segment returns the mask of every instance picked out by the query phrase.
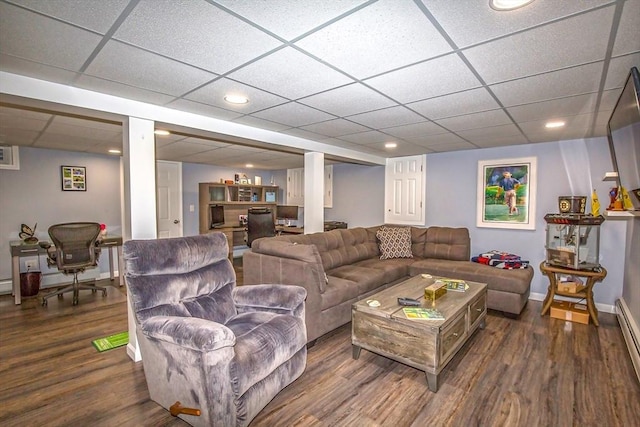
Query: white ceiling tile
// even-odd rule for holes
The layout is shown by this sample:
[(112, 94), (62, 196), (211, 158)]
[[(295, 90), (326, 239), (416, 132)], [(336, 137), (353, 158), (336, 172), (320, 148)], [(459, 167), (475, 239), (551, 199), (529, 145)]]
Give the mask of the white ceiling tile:
[[(261, 90), (226, 78), (222, 78), (206, 85), (186, 95), (185, 98), (218, 107), (244, 114), (247, 114), (288, 102), (288, 100)], [(231, 95), (244, 96), (250, 101), (245, 104), (232, 104), (224, 100), (225, 95)]]
[(604, 2), (600, 0), (560, 1), (536, 1), (519, 10), (500, 12), (490, 8), (488, 0), (474, 1), (425, 0), (420, 0), (440, 23), (444, 30), (452, 39), (458, 47), (464, 47), (515, 32), (553, 20), (595, 7), (601, 6)]
[(640, 51), (640, 38), (639, 34), (640, 22), (640, 1), (628, 1), (624, 2), (624, 9), (620, 20), (620, 24), (617, 33), (613, 51), (613, 55), (616, 56)]
[(397, 138), (378, 131), (369, 131), (355, 134), (341, 136), (339, 139), (358, 144), (372, 144), (382, 142), (395, 142)]
[(370, 130), (366, 127), (343, 119), (336, 119), (301, 127), (303, 129), (323, 135), (326, 137), (334, 137), (367, 131)]
[(589, 129), (595, 117), (593, 113), (587, 113), (573, 116), (563, 117), (563, 121), (565, 121), (565, 126), (560, 128), (555, 128), (549, 129), (545, 127), (546, 120), (526, 122), (519, 124), (525, 135), (533, 142), (553, 141), (573, 139), (586, 137), (589, 133)]
[(203, 104), (184, 99), (178, 99), (166, 104), (166, 107), (188, 112), (205, 116), (226, 120), (232, 120), (241, 116), (242, 114), (238, 112)]
[(287, 40), (291, 40), (345, 13), (359, 5), (366, 2), (366, 0), (324, 0), (314, 4), (312, 14), (310, 12), (308, 3), (297, 0), (269, 0), (268, 7), (255, 7), (256, 3), (252, 0), (239, 1), (235, 0), (215, 0), (219, 3), (273, 33)]
[(473, 149), (479, 148), (465, 141), (460, 142), (453, 142), (444, 144), (430, 145), (428, 148), (434, 152), (442, 152), (457, 151)]
[(624, 85), (629, 74), (630, 70), (633, 66), (640, 68), (640, 51), (639, 53), (627, 55), (615, 58), (612, 58), (610, 62), (604, 89), (606, 90), (618, 88), (620, 93)]
[(486, 83), (490, 84), (586, 63), (601, 60), (605, 54), (611, 26), (614, 7), (612, 6), (574, 17), (569, 20), (553, 23), (464, 50), (464, 54)]
[(298, 128), (289, 128), (291, 129), (282, 130), (281, 133), (298, 137), (313, 141), (317, 141), (321, 139), (326, 138), (326, 135), (321, 134)]
[(463, 145), (469, 143), (455, 134), (447, 132), (447, 133), (434, 134), (428, 135), (418, 135), (404, 139), (407, 141), (421, 146), (428, 147), (435, 147), (447, 145), (449, 144), (454, 145)]
[(399, 138), (407, 138), (424, 135), (432, 135), (447, 132), (442, 127), (431, 121), (422, 122), (393, 127), (383, 128), (384, 132)]
[(573, 97), (562, 98), (554, 100), (546, 101), (507, 108), (507, 110), (517, 122), (522, 122), (538, 120), (550, 120), (557, 119), (561, 117), (577, 115), (583, 113), (588, 113), (594, 111), (597, 97), (596, 93), (581, 95)]
[(107, 32), (128, 4), (130, 0), (110, 0), (105, 2), (104, 0), (57, 0), (53, 1), (33, 0), (12, 0), (14, 3), (22, 5), (29, 9), (37, 11), (41, 13), (103, 34)]
[(122, 134), (122, 126), (112, 125), (104, 123), (93, 123), (89, 121), (70, 117), (60, 116), (56, 116), (46, 129), (47, 135), (52, 134), (72, 136), (96, 141), (109, 141)]
[(11, 128), (22, 130), (26, 130), (39, 131), (43, 130), (48, 121), (52, 118), (51, 114), (40, 112), (0, 106), (0, 131)]
[(507, 137), (514, 137), (514, 139), (522, 136), (522, 132), (513, 124), (506, 124), (497, 126), (480, 128), (460, 131), (456, 133), (461, 137), (473, 143), (487, 139)]
[(400, 103), (406, 103), (460, 91), (481, 86), (480, 82), (466, 66), (457, 54), (451, 54), (375, 77), (364, 82)]
[(416, 123), (424, 121), (424, 118), (413, 112), (401, 106), (397, 106), (351, 116), (348, 119), (360, 124), (374, 128), (383, 128), (397, 126), (405, 124)]
[(80, 136), (61, 133), (52, 133), (45, 133), (41, 135), (33, 146), (52, 149), (58, 149), (65, 150), (72, 149), (75, 151), (86, 151), (88, 147), (91, 147), (102, 144), (102, 141)]
[(258, 60), (229, 75), (228, 77), (268, 91), (290, 99), (296, 99), (350, 83), (353, 80), (292, 48), (287, 47)]
[(481, 148), (486, 148), (507, 146), (518, 145), (523, 145), (528, 143), (527, 139), (521, 135), (514, 135), (510, 136), (501, 136), (480, 138), (476, 138), (473, 140), (473, 144)]
[(31, 145), (36, 141), (40, 134), (39, 131), (14, 128), (0, 130), (0, 145), (22, 145), (27, 146)]
[(279, 123), (277, 123), (255, 117), (249, 116), (244, 116), (233, 120), (234, 122), (262, 129), (274, 131), (281, 131), (290, 127), (291, 126)]
[(115, 38), (205, 69), (220, 74), (227, 72), (279, 46), (281, 42), (239, 19), (204, 1), (177, 2), (172, 0), (142, 0), (114, 35)]
[(602, 68), (602, 63), (594, 63), (586, 65), (562, 70), (503, 83), (490, 86), (490, 90), (495, 94), (503, 105), (507, 107), (517, 105), (526, 104), (570, 96), (597, 92), (599, 85)]
[[(5, 3), (0, 3), (0, 53), (10, 55), (37, 62), (60, 67), (69, 70), (78, 71), (101, 40), (101, 37), (88, 31), (77, 28), (36, 14)], [(30, 29), (27, 37), (24, 33), (25, 28)]]
[(53, 66), (43, 64), (29, 60), (27, 60), (0, 53), (0, 70), (6, 72), (24, 76), (66, 85), (72, 85), (78, 73)]
[[(178, 96), (215, 78), (216, 75), (201, 70), (118, 42), (108, 42), (87, 68), (86, 73), (93, 76), (162, 93)], [(123, 57), (127, 57), (127, 61), (121, 61)]]
[(253, 114), (252, 116), (285, 124), (295, 127), (332, 119), (333, 116), (300, 104), (292, 102), (281, 105)]
[(174, 99), (174, 97), (149, 90), (130, 86), (125, 84), (91, 76), (84, 74), (79, 77), (75, 83), (77, 87), (97, 92), (105, 93), (116, 96), (129, 99), (134, 99), (143, 102), (159, 105), (163, 105)]
[(451, 47), (412, 0), (381, 0), (295, 43), (312, 54), (360, 79), (404, 66), (451, 51)]
[(432, 120), (460, 115), (462, 112), (467, 113), (471, 113), (496, 109), (501, 107), (485, 88), (478, 88), (442, 96), (412, 103), (406, 106)]
[(349, 85), (327, 91), (301, 99), (299, 102), (339, 116), (347, 116), (368, 111), (384, 108), (396, 105), (394, 101), (359, 83), (355, 83)]
[(493, 111), (488, 111), (441, 119), (434, 121), (438, 124), (450, 130), (455, 131), (482, 128), (503, 125), (512, 123), (512, 121), (503, 110), (491, 110)]

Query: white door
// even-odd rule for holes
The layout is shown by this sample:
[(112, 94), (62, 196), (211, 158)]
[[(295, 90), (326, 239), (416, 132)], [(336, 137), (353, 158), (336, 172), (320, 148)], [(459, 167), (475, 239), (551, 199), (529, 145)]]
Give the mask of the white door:
[(385, 174), (385, 223), (390, 224), (421, 225), (425, 225), (425, 211), (426, 211), (424, 190), (426, 183), (426, 155), (419, 155), (387, 159)]
[(297, 168), (295, 169), (287, 169), (287, 175), (286, 204), (291, 205), (296, 205), (300, 207), (304, 207), (304, 168)]
[(181, 171), (181, 163), (177, 162), (157, 161), (157, 210), (158, 238), (179, 237), (183, 236), (182, 215), (182, 194)]

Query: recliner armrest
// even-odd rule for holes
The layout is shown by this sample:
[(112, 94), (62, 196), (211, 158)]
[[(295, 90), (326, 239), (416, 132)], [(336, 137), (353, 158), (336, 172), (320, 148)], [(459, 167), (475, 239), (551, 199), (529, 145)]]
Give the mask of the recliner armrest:
[(141, 326), (142, 331), (147, 337), (171, 343), (187, 348), (198, 351), (210, 351), (219, 349), (225, 347), (231, 347), (235, 345), (236, 339), (234, 333), (227, 327), (219, 323), (204, 319), (192, 317), (158, 316), (145, 320)]
[(275, 284), (259, 284), (236, 287), (233, 291), (233, 296), (236, 306), (240, 312), (245, 311), (257, 311), (286, 312), (297, 316), (301, 311), (300, 309), (303, 305), (307, 295), (306, 289), (300, 286)]

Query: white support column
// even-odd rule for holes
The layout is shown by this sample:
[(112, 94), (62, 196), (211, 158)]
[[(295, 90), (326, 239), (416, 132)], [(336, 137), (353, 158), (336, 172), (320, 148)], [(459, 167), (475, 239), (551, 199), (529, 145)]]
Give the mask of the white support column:
[[(157, 239), (156, 190), (156, 171), (154, 125), (154, 121), (130, 117), (123, 124), (124, 193), (124, 218), (123, 237), (125, 241), (133, 239)], [(128, 312), (129, 343), (127, 347), (127, 354), (135, 361), (141, 361), (142, 357), (137, 342), (136, 327), (133, 313), (129, 302)]]
[(324, 153), (314, 152), (304, 153), (304, 230), (306, 234), (324, 231)]

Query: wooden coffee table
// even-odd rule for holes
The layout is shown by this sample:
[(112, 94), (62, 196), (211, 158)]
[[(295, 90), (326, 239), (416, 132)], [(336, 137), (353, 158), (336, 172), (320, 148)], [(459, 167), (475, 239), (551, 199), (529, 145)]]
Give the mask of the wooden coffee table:
[[(476, 329), (485, 327), (487, 284), (467, 281), (469, 288), (464, 292), (449, 291), (433, 303), (424, 299), (424, 288), (434, 282), (436, 278), (426, 278), (419, 275), (355, 303), (352, 307), (352, 334), (353, 358), (358, 359), (362, 348), (416, 368), (425, 372), (429, 389), (435, 393), (438, 389), (438, 376), (441, 371), (473, 333)], [(421, 301), (423, 307), (434, 307), (444, 314), (445, 320), (407, 319), (402, 308), (397, 302), (397, 297), (409, 297)], [(372, 307), (366, 302), (373, 299), (379, 301), (380, 307)]]

